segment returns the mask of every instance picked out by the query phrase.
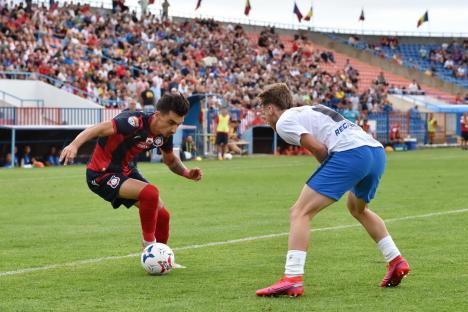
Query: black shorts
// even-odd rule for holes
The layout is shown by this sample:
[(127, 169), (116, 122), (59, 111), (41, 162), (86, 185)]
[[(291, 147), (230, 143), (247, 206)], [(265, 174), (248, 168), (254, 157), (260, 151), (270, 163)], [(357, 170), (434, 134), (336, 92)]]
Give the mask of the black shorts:
[(468, 141), (468, 131), (464, 131), (461, 133), (462, 135), (463, 140)]
[(216, 135), (216, 140), (215, 144), (218, 145), (223, 145), (221, 144), (227, 145), (228, 141), (228, 133), (220, 132), (219, 131)]
[(120, 198), (118, 197), (120, 188), (124, 181), (130, 178), (149, 183), (145, 178), (143, 178), (137, 169), (133, 169), (130, 175), (126, 176), (121, 173), (102, 173), (94, 171), (88, 169), (86, 172), (86, 179), (89, 189), (107, 201), (111, 203), (114, 209), (119, 208), (122, 204), (128, 208), (129, 208), (137, 202), (137, 200)]

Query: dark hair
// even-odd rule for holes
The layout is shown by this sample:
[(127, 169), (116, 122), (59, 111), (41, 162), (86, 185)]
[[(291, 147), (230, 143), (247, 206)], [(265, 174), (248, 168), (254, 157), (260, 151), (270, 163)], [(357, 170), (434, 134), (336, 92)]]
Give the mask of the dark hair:
[(180, 116), (184, 116), (187, 115), (189, 108), (189, 102), (184, 96), (180, 94), (164, 94), (158, 102), (156, 106), (156, 109), (163, 114), (167, 114), (171, 111), (175, 113)]
[(261, 105), (267, 105), (271, 104), (277, 107), (282, 110), (285, 110), (291, 108), (293, 103), (292, 97), (289, 87), (284, 83), (276, 83), (266, 86), (265, 89), (258, 96), (261, 101)]

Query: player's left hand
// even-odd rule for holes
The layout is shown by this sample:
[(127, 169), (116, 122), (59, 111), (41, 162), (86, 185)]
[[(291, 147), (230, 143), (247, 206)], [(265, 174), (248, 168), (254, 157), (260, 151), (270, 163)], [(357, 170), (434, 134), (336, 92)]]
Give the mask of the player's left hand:
[(203, 173), (201, 169), (199, 168), (192, 168), (194, 169), (190, 169), (189, 174), (188, 172), (187, 178), (192, 180), (197, 181), (201, 180)]

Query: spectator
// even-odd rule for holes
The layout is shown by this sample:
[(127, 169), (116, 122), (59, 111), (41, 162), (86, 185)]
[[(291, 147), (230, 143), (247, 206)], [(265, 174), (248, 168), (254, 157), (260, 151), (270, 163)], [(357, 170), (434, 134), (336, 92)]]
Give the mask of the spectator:
[(128, 105), (127, 110), (131, 111), (132, 112), (140, 111), (142, 110), (142, 106), (141, 105), (136, 99), (132, 98), (127, 98), (127, 101)]
[(221, 112), (217, 115), (216, 122), (216, 139), (215, 143), (217, 147), (218, 160), (223, 160), (226, 149), (228, 142), (229, 124), (230, 118), (227, 107), (222, 107)]
[(28, 145), (27, 144), (24, 148), (23, 156), (21, 160), (21, 167), (26, 168), (30, 168), (35, 167), (40, 168), (44, 167), (44, 163), (40, 161), (36, 160), (36, 158), (32, 157), (31, 154), (31, 147)]
[(460, 121), (461, 127), (461, 149), (466, 150), (468, 150), (468, 113), (465, 112), (462, 116)]
[(14, 164), (12, 167), (12, 158), (11, 153), (7, 153), (5, 159), (4, 167), (7, 168), (9, 168), (18, 167), (19, 165), (18, 149), (16, 145), (14, 148), (14, 160), (13, 164)]
[(376, 84), (378, 84), (386, 86), (388, 85), (388, 83), (385, 78), (384, 75), (385, 74), (381, 71), (378, 77), (377, 76)]
[(20, 164), (22, 168), (32, 168), (33, 163), (33, 159), (31, 155), (31, 149), (29, 145), (26, 145), (24, 148), (23, 153)]
[(194, 145), (193, 137), (189, 135), (183, 140), (182, 145), (182, 150), (181, 157), (182, 161), (189, 160), (193, 159), (197, 157), (197, 149), (195, 143)]
[(240, 140), (238, 136), (238, 128), (240, 124), (241, 123), (237, 120), (230, 120), (229, 127), (229, 134), (228, 139), (227, 150), (229, 153), (242, 155), (242, 151), (241, 144), (247, 143), (245, 142)]
[(17, 148), (15, 145), (15, 155), (13, 165), (12, 164), (12, 158), (11, 153), (7, 153), (5, 159), (5, 161), (3, 167), (6, 168), (10, 168), (17, 167), (19, 166), (17, 152)]
[(417, 95), (421, 93), (421, 88), (415, 79), (414, 78), (410, 84), (409, 84), (407, 89), (409, 94), (413, 94)]
[(389, 140), (392, 145), (395, 144), (401, 144), (403, 141), (400, 131), (400, 125), (399, 123), (395, 123), (390, 126), (390, 131), (389, 136), (390, 134)]
[(169, 14), (168, 12), (170, 4), (169, 4), (168, 0), (164, 0), (164, 2), (162, 4), (162, 14), (161, 18), (164, 22), (165, 21), (169, 19)]
[(153, 91), (149, 88), (145, 88), (141, 93), (141, 97), (143, 106), (143, 110), (146, 112), (153, 112), (155, 109), (155, 97)]
[(430, 145), (434, 144), (435, 134), (436, 134), (437, 122), (435, 118), (433, 113), (430, 113), (428, 119), (427, 123), (428, 139)]
[(409, 110), (410, 118), (411, 119), (413, 120), (421, 118), (420, 117), (419, 110), (417, 105), (414, 106)]
[(45, 165), (48, 166), (60, 166), (59, 155), (61, 153), (57, 152), (57, 148), (54, 146), (53, 145), (50, 149), (49, 153), (46, 155), (45, 160)]
[(348, 103), (345, 109), (342, 113), (343, 117), (356, 124), (360, 123), (359, 122), (359, 116), (360, 116), (359, 112), (355, 110), (352, 108), (352, 104), (350, 103), (349, 105)]

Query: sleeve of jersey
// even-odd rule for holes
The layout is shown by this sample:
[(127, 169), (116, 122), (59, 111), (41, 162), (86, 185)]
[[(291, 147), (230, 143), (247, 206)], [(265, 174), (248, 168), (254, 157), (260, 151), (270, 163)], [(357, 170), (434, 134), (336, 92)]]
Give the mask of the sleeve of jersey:
[(116, 116), (112, 121), (117, 134), (130, 135), (136, 132), (142, 125), (142, 120), (139, 116), (133, 115), (127, 116), (129, 115), (125, 116)]
[(301, 135), (305, 133), (310, 133), (306, 129), (295, 120), (289, 119), (285, 119), (276, 124), (276, 129), (278, 134), (286, 143), (298, 146), (301, 146), (300, 139), (301, 141)]
[(167, 152), (172, 152), (173, 148), (173, 137), (171, 136), (160, 148), (162, 151)]

